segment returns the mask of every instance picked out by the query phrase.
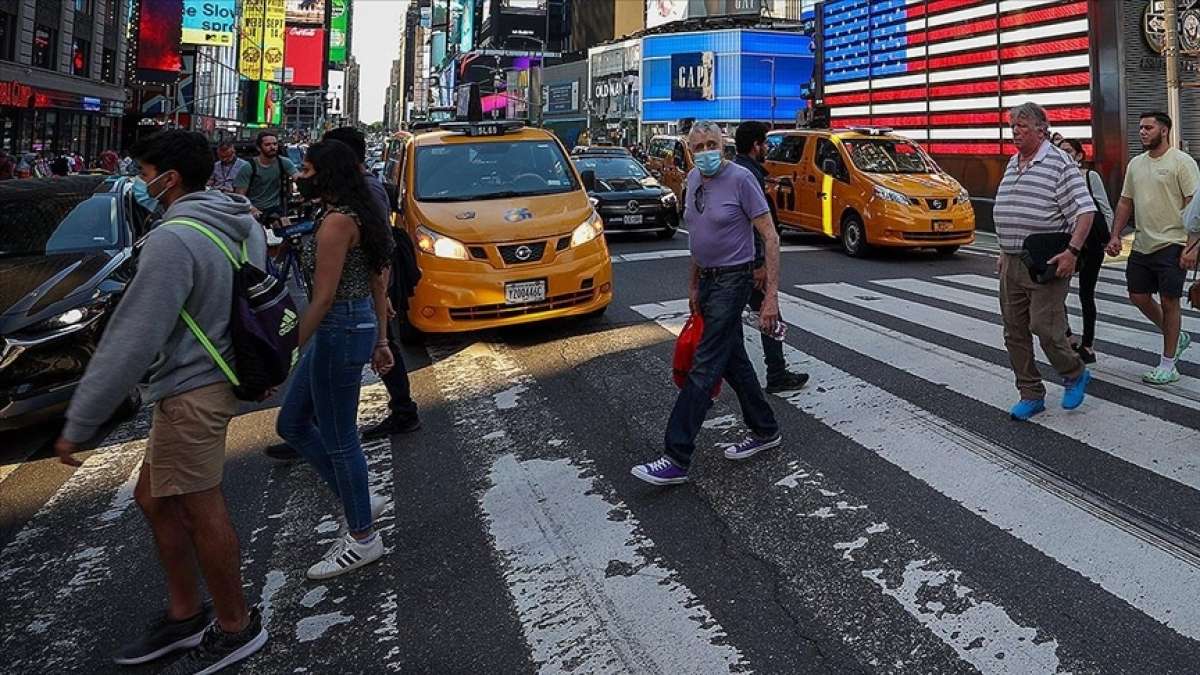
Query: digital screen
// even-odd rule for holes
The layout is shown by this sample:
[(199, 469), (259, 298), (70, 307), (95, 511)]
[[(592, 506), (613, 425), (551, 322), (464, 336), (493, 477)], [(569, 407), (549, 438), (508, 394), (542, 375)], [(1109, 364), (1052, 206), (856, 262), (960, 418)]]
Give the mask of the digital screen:
[(138, 79), (149, 82), (175, 82), (182, 69), (182, 59), (180, 49), (183, 0), (141, 0), (138, 21), (137, 39), (138, 43), (136, 66)]
[(182, 24), (182, 42), (189, 44), (221, 46), (230, 46), (234, 44), (237, 24), (237, 15), (236, 0), (184, 0)]
[(293, 87), (321, 87), (323, 83), (323, 75), (325, 71), (324, 48), (325, 30), (319, 27), (288, 26), (285, 38), (285, 71), (291, 75), (291, 79), (286, 82)]
[(349, 11), (347, 6), (348, 0), (330, 0), (330, 36), (328, 54), (329, 65), (345, 65), (347, 58), (347, 34), (349, 18)]
[(1052, 130), (1090, 145), (1092, 139), (1088, 4), (1086, 0), (1062, 0), (1022, 5), (1004, 2), (961, 3), (930, 0), (879, 3), (868, 0), (847, 0), (825, 4), (822, 31), (824, 39), (824, 96), (834, 127), (883, 126), (926, 144), (932, 154), (1013, 154), (1007, 111), (1028, 100), (1046, 108)]
[(325, 0), (286, 0), (285, 20), (289, 24), (324, 25), (325, 19)]

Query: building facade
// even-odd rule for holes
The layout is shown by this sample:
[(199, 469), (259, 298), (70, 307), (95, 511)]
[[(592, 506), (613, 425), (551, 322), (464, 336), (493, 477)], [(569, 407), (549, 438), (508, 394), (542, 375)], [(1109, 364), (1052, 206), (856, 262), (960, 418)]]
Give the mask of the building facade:
[(356, 127), (360, 121), (359, 103), (360, 99), (360, 66), (352, 54), (348, 58), (345, 70), (345, 124)]
[(126, 38), (128, 3), (121, 0), (6, 0), (0, 3), (0, 148), (10, 152), (78, 152), (91, 162), (105, 149), (119, 147), (125, 102)]
[(588, 49), (589, 72), (587, 108), (589, 119), (589, 134), (591, 143), (606, 142), (622, 145), (634, 144), (639, 138), (639, 120), (641, 109), (641, 88), (643, 39), (633, 38), (612, 44)]
[(588, 128), (588, 119), (585, 108), (587, 102), (589, 62), (585, 59), (573, 62), (551, 66), (544, 69), (543, 76), (542, 114), (543, 126), (556, 134), (568, 149), (578, 144), (581, 137)]

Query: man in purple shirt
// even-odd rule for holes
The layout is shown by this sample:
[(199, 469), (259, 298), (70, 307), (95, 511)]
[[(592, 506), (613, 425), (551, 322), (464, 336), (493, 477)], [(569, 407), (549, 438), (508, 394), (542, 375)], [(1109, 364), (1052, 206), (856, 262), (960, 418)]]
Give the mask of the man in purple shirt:
[(655, 461), (633, 467), (632, 475), (655, 486), (686, 483), (697, 434), (712, 404), (711, 391), (722, 378), (735, 390), (751, 437), (724, 451), (726, 459), (741, 460), (781, 444), (780, 429), (746, 353), (741, 315), (754, 287), (755, 229), (764, 241), (766, 279), (759, 326), (765, 331), (775, 331), (779, 321), (778, 290), (779, 239), (767, 203), (753, 173), (722, 157), (723, 140), (720, 128), (710, 121), (694, 124), (688, 139), (696, 165), (687, 177), (686, 215), (692, 258), (689, 293), (692, 312), (702, 315), (705, 328), (687, 379), (675, 402), (665, 436), (665, 454)]

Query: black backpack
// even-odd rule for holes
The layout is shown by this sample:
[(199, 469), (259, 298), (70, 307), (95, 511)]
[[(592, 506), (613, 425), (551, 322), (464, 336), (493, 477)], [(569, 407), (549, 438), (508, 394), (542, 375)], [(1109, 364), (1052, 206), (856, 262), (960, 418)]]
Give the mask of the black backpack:
[(181, 310), (180, 316), (196, 338), (233, 385), (237, 399), (260, 402), (271, 389), (285, 382), (299, 355), (298, 342), (299, 316), (285, 282), (251, 264), (243, 240), (241, 261), (237, 259), (222, 240), (208, 227), (194, 220), (183, 218), (176, 218), (164, 224), (177, 223), (190, 227), (202, 233), (218, 246), (234, 267), (233, 295), (231, 305), (230, 330), (236, 369), (226, 362), (202, 329), (186, 310)]

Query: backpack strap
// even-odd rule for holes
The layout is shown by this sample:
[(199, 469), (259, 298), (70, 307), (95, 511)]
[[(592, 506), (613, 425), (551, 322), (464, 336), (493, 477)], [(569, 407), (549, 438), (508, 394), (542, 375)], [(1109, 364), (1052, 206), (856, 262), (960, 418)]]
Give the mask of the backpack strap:
[(162, 225), (168, 225), (173, 223), (177, 223), (188, 226), (204, 235), (217, 245), (229, 260), (235, 269), (239, 269), (241, 264), (249, 263), (247, 245), (245, 240), (242, 241), (241, 250), (241, 262), (238, 261), (225, 243), (207, 226), (197, 221), (186, 218), (174, 218)]

